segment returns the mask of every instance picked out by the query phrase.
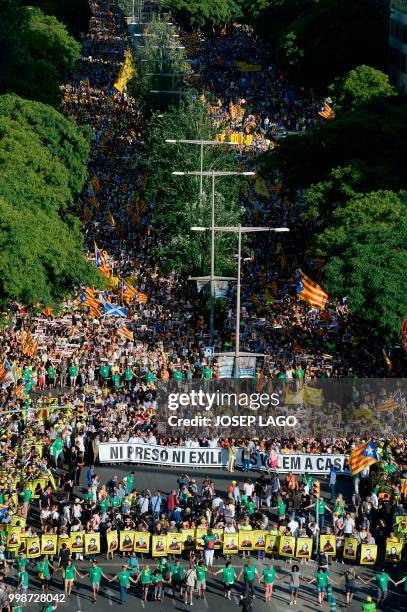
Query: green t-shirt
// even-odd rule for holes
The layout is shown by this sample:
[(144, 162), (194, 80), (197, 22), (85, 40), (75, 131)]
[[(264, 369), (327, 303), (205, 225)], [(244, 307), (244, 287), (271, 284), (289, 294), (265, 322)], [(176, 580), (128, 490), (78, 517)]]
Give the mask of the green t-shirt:
[(23, 571), (27, 566), (29, 562), (30, 561), (26, 558), (22, 558), (18, 557), (15, 559), (17, 567), (17, 571), (18, 573)]
[(152, 576), (152, 580), (153, 584), (157, 584), (163, 581), (163, 576), (160, 572), (159, 574)]
[(101, 579), (102, 575), (102, 568), (98, 566), (94, 567), (91, 567), (89, 570), (90, 580), (92, 584), (99, 583)]
[(227, 568), (223, 568), (222, 572), (223, 576), (223, 580), (225, 584), (233, 584), (235, 579), (235, 570), (232, 566)]
[(127, 570), (123, 571), (122, 571), (117, 574), (117, 577), (119, 581), (120, 585), (125, 587), (129, 585), (130, 584), (129, 577), (129, 571)]
[(48, 377), (51, 379), (49, 380), (54, 380), (56, 375), (56, 369), (53, 367), (49, 367), (48, 370)]
[(79, 368), (76, 366), (72, 365), (68, 367), (69, 376), (73, 377), (77, 376)]
[(327, 504), (326, 503), (325, 501), (319, 501), (317, 502), (318, 506), (318, 513), (321, 515), (325, 513), (325, 509)]
[(120, 376), (119, 374), (115, 374), (113, 375), (112, 376), (112, 380), (113, 384), (117, 387), (120, 386), (121, 382)]
[(107, 379), (109, 375), (110, 369), (111, 368), (107, 365), (100, 365), (99, 368), (99, 372), (102, 379)]
[(254, 580), (255, 576), (256, 569), (254, 565), (246, 566), (245, 564), (244, 569), (244, 574), (245, 578), (250, 581)]
[(72, 563), (72, 565), (67, 565), (65, 569), (65, 580), (73, 580), (75, 575), (75, 567)]
[(317, 572), (315, 575), (317, 588), (318, 587), (327, 587), (328, 583), (328, 575), (324, 572)]
[(196, 566), (195, 568), (198, 582), (199, 581), (204, 581), (206, 578), (207, 569), (206, 566)]
[(203, 539), (205, 545), (205, 549), (208, 550), (213, 550), (215, 546), (215, 543), (217, 539), (215, 535), (204, 535), (202, 539)]
[(373, 602), (367, 602), (362, 604), (362, 608), (363, 612), (374, 612), (376, 609), (376, 604)]
[(48, 562), (46, 559), (44, 562), (39, 561), (37, 564), (37, 569), (38, 573), (42, 573), (45, 579), (48, 580), (51, 578), (50, 574)]
[(275, 580), (276, 573), (275, 568), (271, 568), (267, 569), (263, 569), (263, 575), (264, 583), (267, 584), (273, 584)]
[(202, 371), (203, 377), (205, 380), (209, 380), (212, 379), (213, 375), (212, 368), (208, 367), (204, 367)]
[(114, 498), (109, 498), (109, 502), (113, 508), (117, 508), (120, 504), (120, 499), (116, 497), (112, 497)]
[(124, 377), (126, 381), (132, 380), (133, 376), (132, 370), (130, 368), (126, 368), (124, 373)]
[[(142, 584), (149, 584), (151, 581), (151, 572), (152, 571), (148, 570), (147, 571), (143, 569), (141, 572), (141, 576), (140, 579)], [(162, 575), (161, 578), (162, 580)]]
[(135, 480), (134, 476), (130, 475), (125, 476), (125, 480), (126, 488), (130, 489), (132, 492), (134, 485), (134, 480)]
[(22, 585), (24, 588), (28, 588), (29, 584), (29, 578), (28, 573), (25, 569), (24, 571), (19, 572), (18, 577), (19, 581)]
[(176, 580), (182, 580), (183, 574), (183, 567), (181, 563), (179, 566), (175, 565), (171, 565), (170, 570), (172, 578)]
[(146, 382), (147, 384), (155, 381), (155, 376), (154, 372), (150, 372), (146, 374)]
[(169, 572), (170, 568), (170, 566), (168, 562), (163, 560), (160, 560), (157, 566), (157, 569), (164, 575), (165, 575)]
[(176, 381), (182, 381), (183, 379), (183, 373), (180, 371), (176, 371), (176, 369), (173, 373), (173, 379)]
[(58, 437), (54, 440), (53, 447), (54, 452), (61, 452), (63, 449), (63, 441), (61, 437)]
[(102, 511), (102, 512), (106, 512), (108, 509), (109, 505), (109, 501), (107, 499), (100, 501), (100, 507)]
[(387, 573), (381, 573), (375, 575), (376, 582), (377, 586), (383, 590), (387, 590), (390, 577)]
[(255, 512), (256, 508), (256, 506), (255, 502), (249, 502), (247, 505), (248, 513), (249, 517), (251, 515)]
[(286, 506), (284, 502), (282, 501), (278, 501), (277, 504), (278, 512), (279, 516), (284, 516), (286, 511)]
[(23, 500), (25, 503), (29, 503), (31, 501), (32, 495), (32, 491), (30, 488), (26, 488), (23, 492)]

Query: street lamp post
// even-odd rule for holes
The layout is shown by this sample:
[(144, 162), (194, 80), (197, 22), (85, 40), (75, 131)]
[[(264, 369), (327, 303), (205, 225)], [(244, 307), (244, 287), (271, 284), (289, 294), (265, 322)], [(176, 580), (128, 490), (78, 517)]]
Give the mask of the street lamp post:
[(242, 234), (262, 232), (275, 232), (280, 233), (289, 231), (289, 229), (285, 227), (243, 227), (239, 225), (235, 227), (214, 227), (215, 231), (227, 233), (237, 233), (238, 237), (238, 259), (237, 282), (236, 311), (236, 323), (235, 332), (236, 336), (235, 341), (235, 377), (238, 378), (240, 373), (239, 361), (242, 354), (240, 351), (240, 315), (241, 293), (241, 246)]
[[(201, 182), (201, 189), (200, 194), (202, 198), (202, 180), (203, 176), (212, 176), (211, 210), (211, 224), (210, 228), (211, 234), (211, 260), (210, 283), (210, 307), (210, 332), (211, 344), (214, 340), (214, 326), (215, 304), (215, 222), (215, 176), (254, 176), (255, 172), (221, 171), (188, 171), (187, 172), (177, 171), (172, 172), (173, 175), (180, 176), (189, 175), (200, 176)], [(194, 227), (192, 231), (201, 231), (201, 228)]]

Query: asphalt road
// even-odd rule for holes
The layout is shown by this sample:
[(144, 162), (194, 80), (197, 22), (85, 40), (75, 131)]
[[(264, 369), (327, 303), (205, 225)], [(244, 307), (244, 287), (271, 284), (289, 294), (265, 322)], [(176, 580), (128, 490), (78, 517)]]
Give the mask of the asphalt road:
[[(102, 482), (106, 482), (116, 474), (121, 479), (128, 471), (134, 471), (136, 476), (135, 485), (137, 489), (148, 488), (152, 491), (158, 489), (166, 493), (177, 486), (177, 478), (183, 473), (182, 469), (154, 466), (140, 466), (117, 464), (113, 466), (96, 466)], [(103, 580), (97, 604), (92, 604), (89, 580), (76, 578), (73, 593), (67, 602), (57, 605), (62, 609), (77, 612), (87, 612), (95, 609), (110, 612), (115, 607), (120, 605), (119, 592), (116, 582), (110, 584)], [(243, 583), (236, 583), (230, 602), (223, 598), (222, 584), (218, 577), (210, 576), (207, 581), (208, 589), (204, 600), (194, 599), (194, 610), (216, 610), (220, 612), (237, 608)], [(132, 584), (126, 604), (121, 608), (140, 610), (147, 608), (158, 611), (165, 610), (183, 611), (189, 609), (180, 599), (179, 595), (173, 600), (171, 592), (168, 588), (163, 602), (143, 602), (136, 587)], [(262, 585), (256, 586), (256, 598), (253, 603), (253, 610), (260, 612), (281, 610), (288, 606), (289, 596), (287, 582), (283, 580), (277, 583), (271, 603), (265, 603)], [(231, 475), (224, 471), (209, 468), (206, 472), (189, 470), (190, 477), (195, 478), (199, 488), (206, 473), (211, 477), (217, 490), (224, 494), (228, 483), (233, 479), (243, 481), (247, 477), (238, 471)], [(309, 585), (303, 582), (296, 610), (313, 610), (318, 605), (315, 585)], [(392, 612), (400, 612), (407, 609), (406, 598), (400, 587), (390, 590), (385, 609)], [(373, 585), (366, 586), (358, 582), (360, 587), (349, 610), (354, 611), (361, 610), (367, 594), (374, 596), (376, 591)], [(112, 577), (121, 567), (120, 557), (116, 557), (112, 562), (98, 557), (105, 573)], [(343, 582), (340, 587), (334, 587), (334, 595), (338, 610), (346, 607)], [(334, 561), (330, 567), (331, 577), (336, 580), (345, 572), (345, 566)], [(348, 499), (351, 493), (351, 481), (346, 478), (340, 478), (338, 488)], [(51, 584), (51, 592), (55, 594), (63, 592), (62, 578), (59, 572)], [(316, 568), (315, 562), (310, 561), (308, 565), (301, 565), (301, 573), (307, 578), (311, 578)], [(281, 560), (273, 561), (278, 575), (285, 574), (289, 571), (290, 565)], [(39, 585), (32, 568), (30, 572), (30, 592), (39, 593)], [(371, 568), (357, 567), (363, 578), (372, 576), (373, 572)], [(85, 491), (86, 469), (81, 478), (82, 486), (75, 491), (79, 496)], [(78, 569), (82, 574), (89, 566), (89, 562), (77, 562)], [(253, 559), (261, 576), (265, 562)], [(216, 560), (216, 569), (223, 568), (225, 561), (222, 556)], [(242, 566), (243, 561), (235, 555), (231, 563), (238, 567)], [(37, 603), (23, 608), (28, 611), (40, 609)], [(9, 581), (15, 584), (15, 571), (11, 569)], [(330, 610), (330, 604), (324, 603), (321, 609)], [(399, 579), (402, 575), (391, 572), (392, 577)], [(257, 472), (250, 472), (250, 477), (256, 478)], [(156, 561), (150, 559), (147, 563), (155, 565)], [(326, 485), (323, 481), (322, 490), (326, 491)]]

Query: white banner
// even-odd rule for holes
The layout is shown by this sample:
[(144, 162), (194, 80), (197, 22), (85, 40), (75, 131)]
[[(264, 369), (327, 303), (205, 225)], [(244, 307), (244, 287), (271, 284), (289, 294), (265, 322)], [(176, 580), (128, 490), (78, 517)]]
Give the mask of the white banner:
[[(185, 467), (227, 467), (227, 450), (220, 448), (200, 448), (168, 447), (156, 445), (125, 443), (100, 443), (99, 448), (99, 461), (109, 463), (136, 463), (170, 465)], [(292, 472), (297, 473), (328, 474), (332, 467), (336, 467), (338, 471), (348, 473), (345, 469), (347, 455), (282, 454), (278, 457), (278, 467), (275, 471), (282, 473)], [(267, 471), (269, 459), (268, 454), (253, 450), (250, 461), (250, 469), (254, 470)], [(238, 449), (236, 461), (236, 467), (243, 467), (242, 453), (244, 449)]]
[[(326, 454), (322, 455), (306, 454), (277, 454), (278, 466), (275, 471), (279, 473), (285, 473), (289, 472), (298, 473), (329, 474), (331, 467), (336, 467), (339, 472), (346, 472), (345, 467), (347, 455), (332, 455)], [(259, 451), (253, 451), (251, 454), (251, 465), (250, 469), (257, 470), (268, 470), (269, 458), (268, 453), (264, 453)], [(237, 468), (243, 466), (243, 449), (239, 449), (236, 461)]]
[(222, 467), (226, 465), (227, 461), (227, 452), (221, 448), (200, 448), (168, 447), (157, 445), (125, 443), (101, 443), (99, 446), (99, 458), (100, 462), (116, 463), (123, 462), (143, 463), (150, 464), (173, 465), (189, 467)]

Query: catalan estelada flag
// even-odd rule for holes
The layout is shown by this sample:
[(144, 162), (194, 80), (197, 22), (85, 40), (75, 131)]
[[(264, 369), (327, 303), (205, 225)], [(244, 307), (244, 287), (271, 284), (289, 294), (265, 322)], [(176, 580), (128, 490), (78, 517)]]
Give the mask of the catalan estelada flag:
[(123, 299), (127, 302), (131, 302), (138, 292), (138, 291), (123, 279), (122, 280), (121, 288)]
[(326, 305), (328, 298), (328, 294), (324, 292), (322, 288), (316, 283), (309, 278), (299, 269), (297, 276), (297, 287), (296, 285), (297, 296), (305, 300), (315, 308), (324, 309)]
[(118, 334), (127, 340), (133, 341), (134, 339), (133, 333), (129, 330), (123, 321), (119, 321), (116, 326), (117, 332)]
[(108, 263), (107, 262), (105, 255), (100, 251), (95, 243), (94, 248), (95, 246), (95, 263), (99, 270), (105, 277), (110, 278), (111, 275), (111, 271)]
[(361, 445), (351, 452), (349, 459), (349, 463), (352, 472), (352, 476), (355, 475), (371, 465), (379, 461), (376, 449), (376, 446), (372, 440)]
[(148, 297), (147, 295), (137, 291), (137, 292), (134, 298), (134, 301), (140, 303), (146, 303), (148, 299)]
[(335, 119), (336, 115), (334, 111), (326, 99), (321, 109), (318, 113), (319, 115), (325, 119), (330, 120)]
[(100, 310), (99, 306), (100, 304), (99, 300), (96, 296), (94, 289), (89, 287), (85, 291), (80, 298), (80, 304), (89, 307), (92, 315), (96, 317), (100, 316)]

